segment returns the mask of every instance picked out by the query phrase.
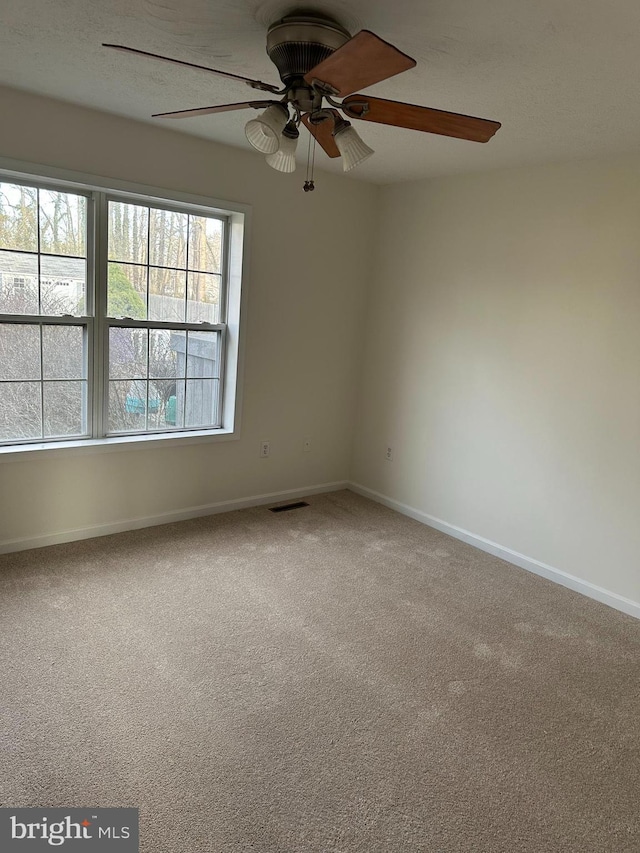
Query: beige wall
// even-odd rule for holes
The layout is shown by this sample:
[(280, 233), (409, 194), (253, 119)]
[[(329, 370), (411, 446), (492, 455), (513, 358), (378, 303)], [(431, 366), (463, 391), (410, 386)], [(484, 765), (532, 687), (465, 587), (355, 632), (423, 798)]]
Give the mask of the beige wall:
[[(7, 89), (0, 89), (1, 114), (12, 118), (0, 128), (0, 156), (252, 205), (252, 233), (241, 440), (96, 454), (67, 452), (16, 461), (0, 458), (0, 543), (184, 510), (191, 507), (347, 479), (349, 470), (361, 321), (366, 275), (362, 260), (369, 257), (377, 190), (369, 185), (328, 174), (318, 174), (315, 194), (302, 193), (303, 174), (283, 175), (267, 167), (262, 157), (171, 131)], [(259, 441), (271, 440), (271, 458), (259, 459)], [(303, 453), (303, 437), (312, 436), (313, 452)], [(332, 265), (317, 262), (330, 253)]]
[[(376, 273), (369, 299), (361, 403), (352, 479), (405, 505), (640, 603), (640, 157), (604, 162), (577, 163), (446, 179), (386, 188), (382, 194)], [(393, 443), (394, 461), (383, 459), (387, 441)]]
[[(242, 431), (240, 441), (81, 454), (70, 451), (17, 460), (0, 457), (0, 543), (25, 540), (268, 493), (350, 479), (408, 506), (635, 601), (640, 601), (640, 244), (640, 158), (505, 171), (379, 189), (324, 173), (313, 196), (301, 193), (300, 176), (282, 176), (266, 167), (261, 157), (170, 131), (1, 88), (2, 113), (13, 117), (0, 128), (0, 156), (249, 204), (253, 212)], [(272, 457), (263, 461), (257, 456), (260, 439), (272, 440)], [(329, 249), (334, 263), (329, 267), (314, 262)], [(313, 436), (313, 453), (302, 453), (302, 439)], [(387, 442), (393, 444), (393, 462), (383, 459)], [(361, 395), (357, 430), (354, 408), (358, 387)]]

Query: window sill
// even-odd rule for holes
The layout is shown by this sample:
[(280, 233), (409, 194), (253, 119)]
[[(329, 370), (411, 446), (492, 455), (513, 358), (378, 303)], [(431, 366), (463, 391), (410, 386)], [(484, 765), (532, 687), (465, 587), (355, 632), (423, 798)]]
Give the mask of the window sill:
[(239, 434), (228, 429), (195, 431), (178, 435), (171, 433), (120, 436), (100, 439), (82, 439), (63, 442), (44, 442), (0, 447), (0, 462), (23, 461), (44, 454), (49, 458), (71, 454), (84, 453), (94, 454), (106, 452), (119, 452), (133, 450), (139, 451), (196, 444), (212, 443), (239, 439)]

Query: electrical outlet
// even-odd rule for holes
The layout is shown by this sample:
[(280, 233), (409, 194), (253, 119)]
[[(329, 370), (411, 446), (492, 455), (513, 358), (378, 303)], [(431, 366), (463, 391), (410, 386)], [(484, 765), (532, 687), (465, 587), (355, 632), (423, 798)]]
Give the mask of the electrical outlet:
[(306, 452), (310, 452), (312, 449), (312, 441), (310, 436), (308, 436), (304, 438), (303, 445), (303, 451)]
[(263, 459), (270, 455), (270, 441), (266, 440), (262, 440), (260, 446), (260, 455)]
[(385, 453), (385, 457), (387, 461), (392, 461), (393, 459), (393, 451), (391, 445), (387, 445)]

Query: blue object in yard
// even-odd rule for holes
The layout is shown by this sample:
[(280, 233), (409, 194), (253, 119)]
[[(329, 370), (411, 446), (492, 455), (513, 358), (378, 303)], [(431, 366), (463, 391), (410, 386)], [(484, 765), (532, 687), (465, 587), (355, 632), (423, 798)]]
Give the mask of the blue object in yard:
[(127, 395), (125, 405), (125, 411), (130, 414), (144, 414), (145, 410), (145, 401), (128, 393)]
[(165, 410), (165, 421), (168, 425), (175, 426), (176, 424), (176, 410), (177, 406), (176, 401), (176, 396), (172, 395), (168, 398)]
[[(146, 401), (140, 398), (130, 394), (128, 394), (125, 403), (125, 412), (132, 414), (145, 414)], [(158, 398), (153, 398), (149, 400), (149, 412), (153, 413), (158, 411), (160, 403)]]

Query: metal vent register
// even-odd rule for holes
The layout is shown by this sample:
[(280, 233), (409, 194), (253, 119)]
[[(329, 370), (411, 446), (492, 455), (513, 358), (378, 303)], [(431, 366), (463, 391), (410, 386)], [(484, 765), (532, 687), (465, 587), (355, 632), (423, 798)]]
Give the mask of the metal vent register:
[(288, 504), (270, 508), (269, 511), (276, 513), (288, 511), (298, 509), (304, 507), (309, 506), (309, 504), (303, 501)]

